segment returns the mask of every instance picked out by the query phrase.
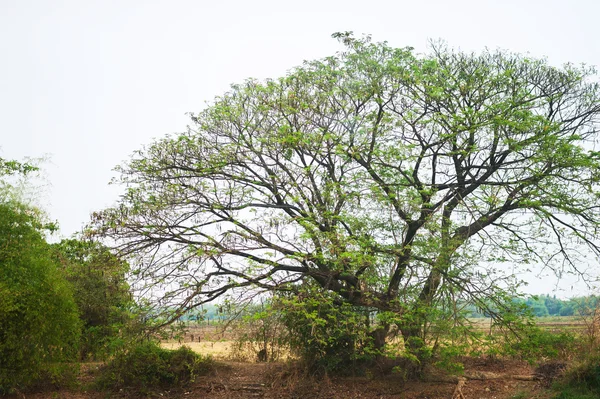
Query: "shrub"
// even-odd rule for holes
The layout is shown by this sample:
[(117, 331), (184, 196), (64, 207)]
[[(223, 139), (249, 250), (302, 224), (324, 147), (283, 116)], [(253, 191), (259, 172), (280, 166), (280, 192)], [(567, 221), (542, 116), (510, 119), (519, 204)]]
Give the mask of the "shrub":
[(117, 391), (122, 390), (133, 393), (149, 394), (154, 390), (162, 388), (180, 388), (194, 381), (197, 376), (207, 374), (213, 371), (214, 364), (211, 358), (202, 356), (194, 352), (188, 347), (182, 347), (176, 350), (169, 350), (163, 349), (154, 342), (137, 343), (128, 350), (123, 351), (118, 354), (107, 364), (101, 370), (97, 382), (98, 388), (102, 390)]
[(537, 327), (530, 327), (520, 332), (522, 334), (518, 337), (508, 337), (504, 345), (503, 352), (508, 355), (532, 362), (539, 361), (540, 358), (554, 359), (559, 358), (566, 359), (573, 351), (577, 343), (574, 335), (567, 332), (555, 333), (543, 330)]
[(557, 395), (555, 399), (579, 399), (596, 398), (600, 396), (600, 356), (595, 355), (589, 357), (583, 361), (571, 367), (566, 373), (561, 384), (557, 387), (561, 392)]
[(275, 306), (282, 310), (282, 321), (289, 331), (289, 345), (292, 352), (300, 357), (309, 371), (320, 372), (331, 372), (354, 373), (358, 366), (375, 359), (379, 352), (374, 349), (372, 336), (370, 335), (368, 315), (364, 311), (346, 304), (336, 304), (331, 297), (311, 291), (310, 295), (279, 299)]
[(128, 338), (126, 333), (132, 328), (131, 323), (133, 318), (132, 309), (134, 305), (128, 284), (126, 280), (126, 274), (129, 268), (128, 264), (111, 253), (108, 248), (98, 242), (74, 239), (68, 239), (52, 245), (56, 261), (60, 263), (64, 275), (73, 287), (75, 301), (78, 307), (83, 325), (83, 331), (80, 350), (80, 359), (85, 360), (96, 360), (105, 359)]
[[(31, 388), (41, 380), (48, 381), (61, 381), (61, 371), (69, 368), (64, 364), (76, 358), (80, 331), (80, 322), (71, 287), (64, 278), (50, 255), (50, 249), (42, 234), (46, 228), (38, 211), (16, 202), (0, 202), (0, 394), (15, 391), (21, 391)], [(47, 379), (47, 371), (51, 371), (51, 378)]]

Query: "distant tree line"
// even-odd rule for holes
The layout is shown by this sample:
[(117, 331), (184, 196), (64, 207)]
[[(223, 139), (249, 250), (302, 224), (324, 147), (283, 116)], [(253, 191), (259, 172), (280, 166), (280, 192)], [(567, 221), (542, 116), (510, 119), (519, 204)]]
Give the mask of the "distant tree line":
[[(539, 296), (531, 296), (527, 298), (513, 298), (514, 303), (523, 307), (524, 311), (528, 311), (536, 317), (559, 316), (584, 316), (593, 313), (599, 304), (600, 297), (593, 295), (581, 297), (576, 297), (568, 299), (560, 299), (555, 296), (545, 295)], [(473, 305), (466, 305), (464, 309), (468, 312), (468, 317), (489, 317), (488, 313), (479, 309)]]
[[(556, 295), (543, 295), (539, 296), (532, 296), (525, 298), (513, 298), (512, 300), (517, 308), (522, 308), (524, 314), (530, 312), (534, 317), (562, 316), (585, 316), (593, 313), (596, 308), (600, 305), (600, 297), (594, 295), (564, 299), (557, 298)], [(239, 313), (239, 309), (235, 306), (231, 308), (222, 305), (214, 304), (207, 304), (196, 310), (188, 312), (181, 316), (179, 320), (186, 323), (193, 322), (217, 322), (229, 319)], [(476, 307), (474, 304), (464, 304), (460, 307), (465, 311), (467, 317), (478, 318), (490, 317), (489, 313)]]

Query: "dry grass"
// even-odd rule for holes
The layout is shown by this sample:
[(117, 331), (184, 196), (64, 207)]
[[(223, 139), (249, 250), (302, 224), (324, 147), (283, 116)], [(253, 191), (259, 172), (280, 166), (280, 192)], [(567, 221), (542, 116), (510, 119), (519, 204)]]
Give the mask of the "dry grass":
[(190, 347), (195, 352), (204, 355), (209, 355), (215, 358), (222, 359), (228, 358), (232, 350), (233, 341), (219, 341), (217, 342), (206, 341), (202, 342), (165, 342), (161, 343), (161, 347), (168, 349), (176, 349), (184, 345)]

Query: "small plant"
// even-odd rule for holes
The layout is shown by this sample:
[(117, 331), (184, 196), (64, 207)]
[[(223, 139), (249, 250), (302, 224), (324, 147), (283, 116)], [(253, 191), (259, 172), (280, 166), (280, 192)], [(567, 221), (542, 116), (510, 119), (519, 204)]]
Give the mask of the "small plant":
[(518, 391), (520, 392), (516, 393), (509, 398), (511, 399), (527, 399), (528, 397), (528, 393), (524, 391)]
[(211, 358), (202, 356), (194, 352), (189, 348), (184, 346), (176, 350), (165, 350), (153, 342), (139, 343), (131, 348), (116, 355), (105, 367), (100, 370), (100, 374), (97, 380), (97, 387), (102, 390), (116, 391), (123, 390), (133, 393), (148, 394), (156, 389), (165, 388), (175, 388), (182, 387), (194, 381), (197, 376), (211, 373), (215, 367)]

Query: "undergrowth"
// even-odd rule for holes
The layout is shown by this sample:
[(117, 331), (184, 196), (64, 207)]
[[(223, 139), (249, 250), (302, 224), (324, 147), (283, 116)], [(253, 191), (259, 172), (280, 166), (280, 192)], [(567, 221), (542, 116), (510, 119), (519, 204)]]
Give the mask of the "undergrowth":
[(557, 384), (556, 388), (560, 393), (554, 399), (597, 399), (600, 395), (600, 355), (596, 354), (585, 359), (569, 368), (560, 384)]
[(165, 350), (152, 341), (135, 345), (130, 349), (117, 354), (113, 359), (102, 368), (96, 381), (97, 388), (106, 391), (118, 391), (148, 395), (154, 390), (164, 388), (172, 389), (181, 388), (193, 382), (197, 376), (209, 374), (214, 370), (214, 363), (212, 359), (193, 352), (190, 348), (185, 346), (175, 350)]

